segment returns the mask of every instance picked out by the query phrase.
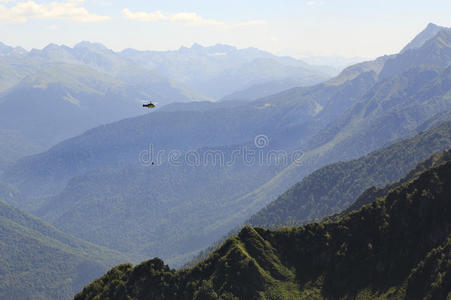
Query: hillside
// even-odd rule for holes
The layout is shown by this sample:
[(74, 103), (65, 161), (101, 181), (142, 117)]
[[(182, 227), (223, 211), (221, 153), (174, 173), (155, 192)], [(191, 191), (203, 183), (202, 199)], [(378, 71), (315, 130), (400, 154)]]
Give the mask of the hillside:
[(372, 187), (363, 192), (351, 205), (341, 212), (339, 214), (326, 217), (326, 219), (336, 219), (341, 217), (361, 208), (363, 206), (367, 204), (375, 202), (378, 198), (382, 197), (386, 194), (391, 190), (396, 188), (409, 181), (415, 180), (425, 171), (433, 167), (439, 166), (445, 164), (451, 160), (451, 150), (447, 150), (447, 151), (440, 153), (435, 154), (426, 160), (420, 163), (404, 177), (400, 180), (382, 187)]
[(220, 101), (251, 101), (271, 95), (279, 93), (286, 90), (300, 86), (302, 86), (302, 82), (300, 80), (290, 79), (286, 79), (284, 80), (280, 80), (267, 82), (253, 85), (245, 89), (234, 92), (221, 98)]
[[(0, 128), (12, 130), (20, 134), (27, 141), (44, 149), (66, 138), (79, 134), (93, 126), (97, 126), (103, 123), (139, 114), (138, 102), (127, 100), (124, 94), (125, 86), (114, 78), (98, 72), (88, 67), (82, 65), (50, 64), (39, 69), (38, 73), (25, 77), (13, 88), (3, 95), (0, 105)], [(58, 110), (58, 114), (53, 113)]]
[(451, 52), (450, 48), (451, 44), (451, 29), (447, 28), (441, 28), (441, 30), (437, 30), (436, 34), (429, 35), (430, 38), (424, 41), (421, 46), (412, 48), (400, 53), (396, 58), (392, 58), (388, 60), (380, 74), (381, 78), (387, 78), (396, 75), (398, 75), (408, 70), (413, 65), (422, 65), (448, 66), (451, 56)]
[[(86, 284), (103, 273), (114, 264), (130, 261), (127, 257), (117, 252), (102, 248), (73, 237), (56, 229), (39, 219), (0, 201), (0, 234), (1, 238), (0, 267), (0, 299), (69, 299), (77, 291)], [(0, 185), (0, 198), (4, 200), (5, 192), (5, 185)], [(9, 191), (5, 196), (12, 196), (13, 191)]]
[(419, 34), (407, 45), (401, 50), (401, 54), (407, 51), (408, 50), (418, 48), (424, 45), (424, 43), (431, 39), (432, 38), (440, 31), (446, 28), (444, 27), (435, 25), (437, 24), (430, 23), (429, 23), (425, 29)]
[(0, 130), (0, 153), (2, 154), (0, 157), (0, 175), (3, 170), (12, 164), (20, 158), (27, 155), (31, 155), (39, 152), (45, 150), (45, 148), (39, 146), (30, 141), (20, 133), (16, 131), (10, 130)]
[(143, 167), (100, 170), (71, 179), (62, 192), (48, 199), (46, 204), (35, 210), (35, 214), (45, 219), (61, 230), (106, 247), (135, 255), (153, 256), (157, 255), (167, 258), (172, 264), (177, 265), (184, 262), (194, 253), (207, 245), (219, 235), (227, 231), (230, 225), (226, 220), (240, 211), (240, 204), (232, 201), (251, 187), (256, 187), (277, 173), (277, 168), (268, 166), (249, 168), (237, 161), (231, 166), (196, 165), (192, 166), (183, 165), (177, 166), (163, 165)]
[(0, 201), (3, 201), (14, 205), (15, 202), (20, 202), (21, 194), (21, 192), (16, 188), (15, 187), (0, 181)]
[(17, 84), (25, 77), (34, 73), (39, 66), (39, 62), (27, 57), (27, 51), (23, 49), (18, 52), (14, 51), (14, 48), (7, 46), (3, 44), (4, 48), (9, 49), (3, 53), (0, 57), (0, 95), (1, 95)]
[(263, 226), (278, 227), (289, 224), (301, 224), (321, 219), (322, 217), (339, 212), (351, 205), (360, 194), (372, 186), (382, 187), (403, 177), (418, 164), (433, 154), (451, 148), (451, 120), (437, 127), (421, 133), (412, 138), (401, 141), (379, 150), (370, 153), (356, 160), (331, 164), (317, 170), (292, 187), (263, 209), (251, 217), (246, 223), (252, 226)]
[(315, 223), (300, 227), (283, 228), (275, 231), (246, 227), (236, 236), (229, 239), (205, 260), (191, 268), (177, 271), (169, 269), (160, 259), (156, 258), (137, 266), (121, 265), (111, 270), (105, 275), (92, 283), (75, 296), (76, 300), (98, 298), (125, 299), (143, 299), (147, 297), (165, 299), (376, 299), (445, 299), (450, 296), (451, 270), (448, 261), (451, 256), (451, 203), (449, 197), (451, 182), (451, 162), (426, 171), (415, 180), (406, 183), (392, 191), (383, 198), (335, 222)]
[[(310, 222), (322, 220), (336, 220), (365, 205), (374, 202), (378, 197), (382, 197), (390, 190), (406, 182), (417, 178), (421, 173), (430, 168), (448, 162), (451, 157), (451, 151), (440, 152), (451, 148), (451, 121), (447, 121), (437, 127), (421, 133), (412, 138), (403, 140), (392, 145), (370, 153), (356, 160), (331, 164), (317, 170), (296, 184), (247, 220), (243, 224), (271, 229), (275, 229), (284, 226), (299, 226)], [(194, 259), (189, 262), (190, 266), (209, 255), (214, 249), (228, 237), (238, 232), (242, 225), (235, 228), (198, 254)], [(449, 112), (433, 118), (434, 120), (449, 119)], [(430, 126), (430, 121), (419, 127)]]
[[(345, 112), (318, 132), (314, 137), (303, 144), (304, 155), (294, 163), (283, 170), (275, 177), (257, 189), (244, 196), (241, 201), (247, 204), (250, 211), (259, 209), (274, 199), (315, 170), (334, 162), (355, 159), (372, 151), (409, 136), (435, 116), (451, 109), (450, 92), (451, 60), (442, 61), (436, 66), (423, 66), (426, 61), (413, 61), (408, 70), (403, 73), (386, 78), (381, 78), (378, 74), (378, 81), (371, 89)], [(429, 59), (437, 54), (437, 61), (441, 60), (440, 55), (451, 49), (440, 46), (432, 51), (431, 45), (437, 45), (433, 39), (442, 39), (440, 34), (417, 49), (413, 49), (405, 53), (424, 53), (425, 49), (429, 49)], [(439, 32), (447, 36), (451, 36), (451, 31), (446, 30)], [(390, 60), (404, 59), (400, 54)], [(381, 73), (386, 67), (386, 62)]]

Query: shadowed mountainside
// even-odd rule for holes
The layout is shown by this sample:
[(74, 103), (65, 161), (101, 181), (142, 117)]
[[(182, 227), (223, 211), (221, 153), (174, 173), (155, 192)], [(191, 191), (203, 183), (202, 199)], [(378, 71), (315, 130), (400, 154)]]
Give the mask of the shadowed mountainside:
[(379, 150), (370, 153), (356, 160), (331, 164), (317, 170), (292, 187), (244, 223), (254, 226), (261, 226), (278, 227), (291, 224), (301, 224), (321, 219), (325, 216), (339, 212), (351, 205), (360, 194), (372, 186), (381, 187), (403, 177), (418, 164), (433, 154), (451, 148), (451, 120), (437, 127), (421, 133), (412, 138), (404, 140)]

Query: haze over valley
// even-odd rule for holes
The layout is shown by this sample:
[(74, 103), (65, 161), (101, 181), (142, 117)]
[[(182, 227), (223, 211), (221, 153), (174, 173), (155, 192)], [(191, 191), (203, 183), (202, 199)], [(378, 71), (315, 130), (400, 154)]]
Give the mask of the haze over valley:
[[(0, 44), (0, 299), (210, 299), (449, 299), (451, 295), (451, 206), (451, 28), (430, 23), (414, 36), (402, 36), (406, 43), (394, 53), (383, 53), (371, 60), (372, 52), (352, 53), (347, 57), (320, 54), (302, 59), (279, 54), (296, 52), (300, 42), (293, 37), (293, 50), (270, 51), (221, 43), (195, 43), (172, 50), (145, 50), (141, 47), (107, 47), (103, 43), (82, 41), (66, 47), (67, 36), (39, 48)], [(125, 20), (158, 26), (162, 32), (180, 24), (199, 34), (200, 41), (217, 41), (212, 32), (234, 32), (234, 38), (252, 41), (254, 27), (272, 28), (264, 18), (225, 22), (190, 13), (122, 9), (122, 19), (93, 11), (97, 4), (80, 2), (42, 3), (0, 2), (0, 20), (17, 29), (50, 19), (93, 24), (93, 32)], [(331, 3), (312, 1), (304, 5), (310, 9), (330, 8)], [(173, 37), (182, 40), (192, 35), (180, 32)], [(27, 15), (21, 11), (32, 3), (36, 6)], [(270, 41), (287, 45), (285, 39), (272, 37)], [(104, 3), (106, 12), (117, 5)], [(109, 33), (100, 39), (113, 41)], [(59, 5), (64, 5), (66, 13), (60, 14)]]

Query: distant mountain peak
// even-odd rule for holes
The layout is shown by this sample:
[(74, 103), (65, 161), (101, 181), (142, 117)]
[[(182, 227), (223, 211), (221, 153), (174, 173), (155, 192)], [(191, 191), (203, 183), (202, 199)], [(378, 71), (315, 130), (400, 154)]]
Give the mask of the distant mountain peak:
[(440, 44), (441, 46), (450, 47), (451, 47), (451, 29), (445, 29), (440, 31), (439, 31), (435, 37), (436, 42)]
[(13, 48), (12, 47), (5, 44), (1, 42), (0, 43), (0, 54), (6, 54), (10, 52), (10, 50), (11, 52)]
[(28, 53), (27, 50), (23, 49), (25, 48), (19, 47), (14, 47), (12, 51), (11, 50), (11, 54), (22, 55), (24, 55)]
[(441, 26), (435, 24), (435, 23), (430, 22), (427, 26), (427, 28), (425, 29), (430, 30), (436, 28), (441, 29), (446, 28)]
[(427, 41), (431, 39), (438, 34), (441, 30), (446, 29), (448, 28), (440, 26), (439, 26), (433, 23), (429, 23), (425, 29), (421, 32), (407, 45), (402, 49), (400, 53), (402, 53), (408, 50), (413, 49), (419, 48), (424, 45)]
[[(56, 60), (71, 59), (70, 48), (64, 45), (58, 45), (54, 43), (50, 43), (41, 50), (37, 49), (32, 49), (30, 52), (30, 56), (34, 57), (35, 56), (39, 56), (49, 58)], [(18, 51), (19, 53), (24, 52), (19, 49)]]
[(196, 42), (195, 43), (194, 42), (190, 48), (183, 46), (180, 47), (179, 51), (185, 51), (183, 52), (190, 51), (208, 53), (228, 53), (232, 52), (237, 51), (237, 48), (233, 46), (225, 44), (217, 44), (210, 46), (204, 46)]
[(191, 49), (202, 49), (205, 48), (201, 45), (197, 43), (193, 43), (193, 46), (192, 44)]
[(427, 35), (431, 36), (433, 32), (425, 30), (416, 37), (407, 47), (406, 51), (392, 57), (386, 61), (379, 75), (379, 80), (385, 79), (392, 76), (399, 75), (413, 68), (419, 68), (425, 65), (440, 68), (449, 66), (451, 61), (451, 29), (442, 27), (439, 31), (434, 34), (431, 38), (427, 39)]
[(57, 49), (61, 47), (60, 46), (54, 43), (51, 43), (49, 44), (43, 48), (44, 51), (47, 50)]
[(109, 49), (107, 47), (100, 43), (95, 43), (87, 41), (81, 41), (74, 46), (74, 49), (86, 48), (86, 49), (102, 51), (109, 51)]
[(237, 48), (233, 46), (225, 44), (217, 44), (215, 45), (207, 48), (215, 52), (232, 52), (237, 50)]
[(429, 22), (425, 30), (431, 30), (437, 28), (442, 29), (440, 28), (445, 28), (434, 23), (430, 22), (430, 24)]

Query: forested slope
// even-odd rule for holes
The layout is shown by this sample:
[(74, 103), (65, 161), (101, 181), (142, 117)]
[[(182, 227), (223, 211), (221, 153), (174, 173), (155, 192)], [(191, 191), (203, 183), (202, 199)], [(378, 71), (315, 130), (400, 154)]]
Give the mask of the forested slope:
[(0, 201), (0, 299), (69, 299), (77, 291), (90, 281), (100, 275), (115, 264), (130, 261), (126, 256), (73, 237), (56, 229), (52, 226), (39, 219)]
[(295, 185), (249, 219), (246, 223), (253, 226), (263, 226), (276, 227), (291, 224), (300, 224), (320, 219), (327, 215), (337, 213), (351, 205), (361, 193), (372, 186), (381, 187), (401, 178), (418, 164), (433, 154), (438, 153), (451, 148), (451, 121), (447, 121), (435, 128), (421, 133), (409, 139), (404, 140), (374, 152), (355, 160), (328, 165), (314, 172)]
[(301, 227), (282, 228), (274, 231), (265, 229), (246, 227), (236, 236), (229, 239), (205, 260), (191, 268), (177, 271), (169, 269), (160, 259), (154, 259), (137, 266), (125, 265), (118, 266), (85, 288), (75, 299), (220, 299), (445, 299), (450, 296), (451, 274), (450, 258), (451, 200), (451, 162), (423, 172), (416, 180), (406, 183), (392, 191), (383, 198), (335, 222), (314, 223)]

